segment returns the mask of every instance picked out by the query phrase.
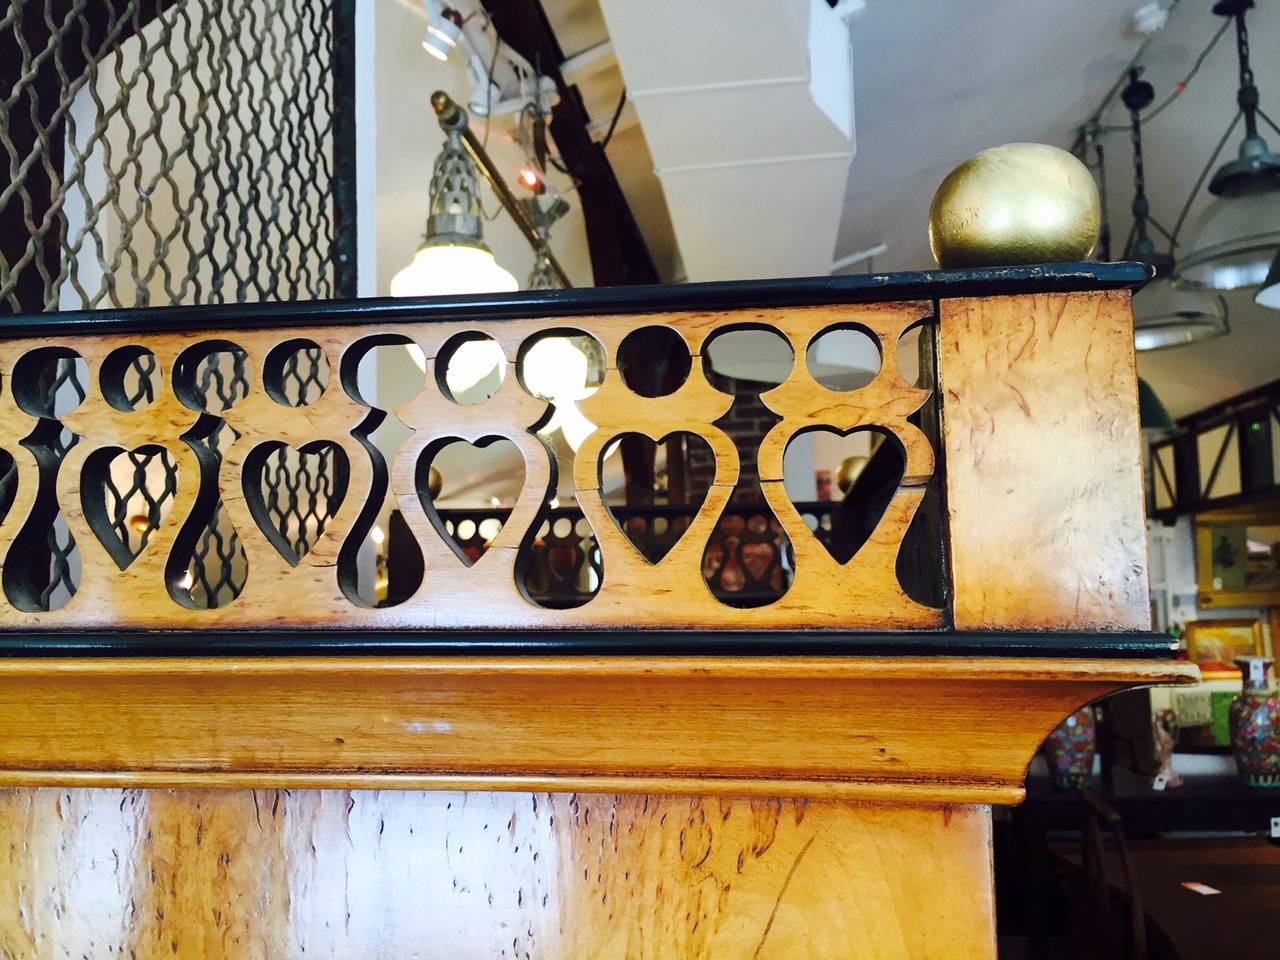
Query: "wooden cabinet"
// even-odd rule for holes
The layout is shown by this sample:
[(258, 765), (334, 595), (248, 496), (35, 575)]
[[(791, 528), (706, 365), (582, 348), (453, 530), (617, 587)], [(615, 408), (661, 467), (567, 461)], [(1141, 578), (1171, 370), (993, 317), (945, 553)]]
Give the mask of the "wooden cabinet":
[[(1144, 277), (1139, 266), (1083, 266), (516, 296), (481, 305), (447, 300), (214, 308), (0, 320), (0, 443), (17, 480), (0, 523), (0, 650), (0, 956), (362, 958), (848, 958), (995, 957), (990, 805), (1019, 803), (1026, 766), (1045, 735), (1077, 706), (1129, 685), (1193, 679), (1150, 628), (1129, 288)], [(702, 552), (740, 471), (740, 453), (716, 424), (729, 406), (699, 362), (717, 332), (743, 328), (775, 330), (796, 358), (787, 379), (760, 396), (778, 419), (758, 444), (760, 489), (793, 547), (786, 593), (763, 607), (734, 606), (707, 589)], [(599, 552), (598, 591), (578, 606), (536, 604), (518, 578), (554, 491), (554, 462), (531, 430), (549, 411), (519, 373), (531, 340), (566, 329), (596, 340), (607, 363), (599, 391), (581, 406), (596, 428), (576, 452), (573, 489)], [(902, 449), (903, 473), (868, 541), (844, 564), (813, 536), (783, 485), (783, 453), (794, 436), (874, 428)], [(656, 564), (635, 549), (603, 500), (599, 464), (613, 438), (635, 432), (659, 441), (676, 431), (703, 436), (715, 455), (714, 483), (678, 543)], [(461, 563), (433, 512), (423, 460), (442, 438), (510, 438), (526, 462), (522, 492), (482, 558)], [(258, 485), (268, 453), (325, 447), (341, 465), (321, 530), (301, 550), (273, 525)], [(393, 411), (414, 433), (388, 460), (364, 441), (378, 417), (359, 391), (359, 356), (373, 345), (413, 343), (425, 357), (424, 386)], [(395, 606), (370, 605), (355, 586), (359, 551), (383, 503), (398, 504), (422, 561), (420, 584)], [(137, 544), (117, 529), (102, 493), (112, 459), (131, 452), (175, 466), (178, 480)], [(691, 354), (687, 379), (658, 398), (630, 391), (616, 358), (627, 335), (654, 326), (676, 330)], [(218, 510), (232, 518), (248, 572), (233, 602), (201, 605), (191, 585), (194, 542)], [(882, 363), (871, 383), (849, 392), (824, 388), (805, 367), (807, 346), (827, 329), (853, 327), (874, 338)], [(455, 343), (491, 336), (515, 371), (485, 403), (456, 404), (438, 368)], [(903, 588), (898, 555), (931, 483), (940, 499), (933, 553), (946, 602), (930, 607)], [(203, 405), (192, 373), (214, 350), (240, 349), (247, 391), (216, 411)], [(32, 548), (58, 523), (78, 546), (76, 582), (56, 606), (40, 587), (47, 556)], [(330, 370), (328, 386), (297, 403), (281, 385), (280, 351), (301, 349)], [(923, 323), (935, 365), (921, 387), (904, 380), (894, 360), (900, 334)], [(149, 402), (130, 402), (113, 378), (144, 352), (156, 361)], [(87, 388), (72, 408), (41, 402), (52, 371), (74, 369)], [(224, 425), (235, 432), (213, 455), (205, 440)]]

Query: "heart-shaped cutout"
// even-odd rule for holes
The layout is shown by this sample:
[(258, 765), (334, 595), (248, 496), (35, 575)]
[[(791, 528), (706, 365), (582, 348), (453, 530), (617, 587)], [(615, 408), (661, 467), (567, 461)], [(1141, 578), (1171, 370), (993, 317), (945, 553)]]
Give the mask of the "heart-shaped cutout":
[(133, 450), (111, 447), (96, 450), (85, 459), (80, 487), (81, 503), (85, 518), (103, 546), (122, 571), (128, 568), (141, 553), (150, 537), (167, 515), (177, 491), (178, 471), (176, 463), (163, 447), (145, 446)]
[(870, 538), (883, 517), (905, 474), (905, 452), (901, 442), (891, 435), (869, 427), (859, 427), (845, 433), (829, 428), (819, 428), (800, 435), (810, 437), (807, 443), (790, 442), (783, 459), (787, 493), (812, 487), (816, 492), (815, 499), (792, 496), (793, 503), (817, 539), (838, 563), (844, 564), (850, 561)]
[(682, 538), (702, 507), (715, 476), (715, 459), (709, 443), (700, 435), (678, 430), (656, 440), (642, 433), (629, 433), (618, 436), (607, 448), (601, 466), (601, 488), (607, 510), (617, 526), (641, 555), (652, 564), (660, 563)]
[(445, 438), (429, 445), (418, 461), (416, 485), (422, 506), (434, 528), (464, 564), (470, 567), (484, 555), (505, 524), (525, 482), (525, 462), (519, 448), (507, 437), (486, 436), (473, 443), (457, 438)]
[(263, 533), (287, 562), (296, 566), (318, 543), (327, 525), (340, 508), (347, 491), (349, 464), (345, 453), (335, 442), (313, 441), (297, 449), (278, 442), (262, 444), (246, 459), (243, 474), (244, 493), (251, 514)]

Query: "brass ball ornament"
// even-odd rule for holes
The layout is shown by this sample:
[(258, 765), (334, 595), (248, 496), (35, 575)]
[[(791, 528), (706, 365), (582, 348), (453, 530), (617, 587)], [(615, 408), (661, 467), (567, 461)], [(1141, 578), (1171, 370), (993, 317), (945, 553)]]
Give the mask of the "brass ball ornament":
[(1016, 143), (989, 148), (966, 160), (948, 174), (936, 192), (930, 209), (929, 236), (934, 258), (942, 268), (976, 268), (1084, 260), (1092, 254), (1101, 232), (1101, 207), (1097, 187), (1088, 168), (1070, 152), (1046, 144)]

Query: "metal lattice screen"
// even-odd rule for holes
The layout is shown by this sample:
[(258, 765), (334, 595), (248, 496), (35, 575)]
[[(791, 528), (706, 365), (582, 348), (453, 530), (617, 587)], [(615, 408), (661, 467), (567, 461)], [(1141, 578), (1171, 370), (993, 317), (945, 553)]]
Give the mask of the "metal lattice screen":
[[(354, 235), (353, 0), (0, 0), (0, 146), (6, 170), (0, 185), (0, 305), (11, 312), (354, 297)], [(103, 475), (107, 510), (125, 552), (136, 555), (165, 512), (176, 487), (173, 466), (160, 454), (128, 452)], [(234, 531), (217, 517), (201, 539), (189, 576), (208, 607), (230, 602), (244, 582), (244, 564)], [(281, 516), (320, 508), (298, 491), (323, 491), (333, 484), (325, 461), (286, 462), (283, 451), (270, 483), (280, 483)], [(58, 517), (47, 534), (48, 577), (39, 590), (43, 606), (58, 606), (75, 590), (79, 566), (76, 547)], [(87, 387), (75, 360), (60, 357), (46, 375), (49, 416), (81, 399)], [(245, 367), (229, 355), (201, 370), (200, 387), (220, 399), (248, 392)], [(77, 439), (52, 425), (31, 440), (57, 462)], [(141, 356), (126, 376), (126, 390), (148, 400), (154, 371)], [(0, 455), (0, 509), (12, 502), (14, 479), (11, 454)], [(305, 391), (316, 359), (299, 353), (291, 361), (299, 388)], [(204, 441), (215, 457), (223, 436), (217, 432)]]

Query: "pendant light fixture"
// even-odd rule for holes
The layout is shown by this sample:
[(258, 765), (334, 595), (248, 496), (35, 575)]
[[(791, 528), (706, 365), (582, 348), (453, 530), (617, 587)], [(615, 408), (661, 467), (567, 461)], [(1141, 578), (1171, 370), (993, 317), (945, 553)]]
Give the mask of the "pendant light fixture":
[(442, 120), (446, 140), (435, 162), (430, 187), (430, 206), (425, 237), (412, 262), (393, 277), (390, 287), (391, 296), (398, 297), (500, 292), (511, 292), (518, 289), (516, 278), (498, 264), (483, 241), (481, 212), (476, 168), (460, 140), (467, 121), (466, 112), (458, 108), (447, 124)]
[(1176, 269), (1179, 280), (1209, 289), (1228, 290), (1262, 285), (1280, 246), (1280, 154), (1272, 152), (1258, 130), (1258, 117), (1275, 126), (1259, 109), (1259, 94), (1250, 64), (1246, 12), (1254, 6), (1254, 0), (1220, 0), (1213, 8), (1214, 13), (1235, 20), (1240, 83), (1237, 96), (1239, 109), (1192, 192), (1194, 196), (1237, 124), (1244, 119), (1245, 135), (1236, 159), (1221, 166), (1213, 175), (1208, 189), (1217, 198), (1206, 208), (1192, 230)]
[(568, 204), (562, 197), (556, 197), (544, 208), (541, 198), (543, 191), (539, 190), (534, 196), (523, 198), (520, 203), (541, 241), (541, 245), (535, 249), (535, 260), (525, 288), (529, 290), (548, 290), (559, 289), (561, 285), (548, 256), (550, 227), (570, 210)]
[(1168, 239), (1170, 234), (1151, 216), (1145, 185), (1141, 114), (1155, 98), (1152, 86), (1141, 78), (1142, 68), (1130, 69), (1129, 82), (1120, 95), (1130, 114), (1134, 174), (1133, 225), (1122, 258), (1148, 263), (1155, 268), (1157, 277), (1135, 295), (1133, 305), (1136, 350), (1147, 351), (1191, 343), (1229, 333), (1226, 304), (1222, 297), (1208, 291), (1186, 285), (1171, 277), (1173, 257), (1158, 250), (1150, 232), (1152, 227)]

